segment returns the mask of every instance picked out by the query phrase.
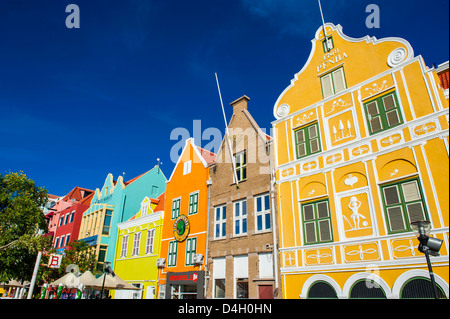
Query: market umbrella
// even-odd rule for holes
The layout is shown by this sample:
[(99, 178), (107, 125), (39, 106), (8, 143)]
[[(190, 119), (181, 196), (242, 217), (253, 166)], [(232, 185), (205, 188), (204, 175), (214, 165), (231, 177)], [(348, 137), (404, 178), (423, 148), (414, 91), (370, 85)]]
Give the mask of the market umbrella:
[(140, 288), (138, 288), (130, 284), (125, 282), (123, 279), (116, 275), (117, 276), (113, 277), (113, 280), (116, 284), (116, 289), (120, 289), (135, 290), (140, 290)]
[(96, 279), (94, 275), (88, 270), (87, 270), (79, 277), (78, 278), (79, 282), (83, 284), (86, 288), (90, 288), (95, 287), (96, 281)]
[(102, 289), (102, 287), (105, 289), (111, 290), (112, 289), (116, 289), (116, 284), (113, 280), (112, 276), (108, 274), (107, 274), (105, 279), (105, 274), (104, 274), (99, 277), (95, 279), (94, 284), (93, 286), (96, 288)]
[[(118, 289), (122, 289), (139, 290), (140, 288), (135, 287), (130, 284), (126, 283), (123, 279), (116, 275), (114, 277), (110, 274), (106, 274), (105, 282), (104, 285), (104, 289), (110, 289), (108, 290)], [(96, 279), (95, 286), (101, 289), (103, 284), (103, 280), (105, 276), (105, 274), (103, 274), (103, 275)]]
[(24, 286), (17, 281), (15, 280), (11, 280), (7, 283), (2, 283), (1, 285), (5, 287), (22, 287)]
[(62, 284), (68, 288), (77, 288), (80, 282), (78, 278), (72, 273), (70, 273), (72, 272), (68, 273), (62, 277), (49, 284), (49, 286), (58, 286), (61, 284)]

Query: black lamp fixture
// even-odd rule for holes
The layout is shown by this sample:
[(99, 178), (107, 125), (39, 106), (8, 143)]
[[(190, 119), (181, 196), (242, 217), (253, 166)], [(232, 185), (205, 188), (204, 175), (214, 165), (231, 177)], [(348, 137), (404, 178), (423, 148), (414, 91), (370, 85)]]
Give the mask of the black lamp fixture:
[(105, 262), (104, 265), (104, 276), (103, 280), (101, 293), (100, 298), (103, 299), (104, 287), (105, 281), (107, 274), (111, 274), (113, 278), (114, 276), (115, 278), (115, 274), (110, 265), (112, 263), (110, 262)]
[(430, 259), (429, 255), (436, 256), (440, 256), (439, 251), (442, 245), (443, 241), (434, 237), (430, 237), (431, 225), (430, 221), (418, 221), (410, 223), (414, 232), (420, 243), (418, 247), (419, 251), (425, 254), (430, 275), (431, 282), (432, 286), (432, 290), (434, 294), (434, 299), (439, 299), (438, 294), (437, 287), (435, 281)]

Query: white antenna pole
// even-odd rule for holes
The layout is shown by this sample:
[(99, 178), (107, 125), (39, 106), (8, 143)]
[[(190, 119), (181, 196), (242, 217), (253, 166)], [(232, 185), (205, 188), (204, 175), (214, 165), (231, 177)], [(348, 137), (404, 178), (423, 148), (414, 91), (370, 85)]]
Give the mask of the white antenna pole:
[(238, 187), (239, 187), (235, 166), (232, 149), (230, 144), (229, 141), (229, 135), (226, 117), (225, 113), (222, 99), (221, 94), (217, 73), (215, 73), (216, 81), (218, 89), (221, 105), (224, 119), (226, 130), (226, 140), (228, 147), (233, 167), (233, 173), (237, 188)]
[(325, 25), (324, 18), (323, 14), (320, 0), (318, 0), (319, 7), (322, 20), (323, 27), (325, 39), (325, 46), (327, 53), (329, 50), (328, 41), (328, 37), (327, 37)]

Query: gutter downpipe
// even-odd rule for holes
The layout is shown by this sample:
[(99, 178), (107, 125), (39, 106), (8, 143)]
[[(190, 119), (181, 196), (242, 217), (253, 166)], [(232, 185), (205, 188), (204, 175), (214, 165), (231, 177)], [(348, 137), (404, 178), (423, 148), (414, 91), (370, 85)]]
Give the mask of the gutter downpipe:
[(208, 263), (209, 240), (210, 218), (210, 208), (211, 188), (212, 182), (211, 178), (209, 178), (206, 183), (207, 183), (208, 189), (208, 197), (207, 218), (207, 227), (206, 242), (205, 263), (205, 278), (204, 293), (204, 297), (206, 300), (207, 292), (207, 285), (209, 282)]
[(275, 202), (274, 198), (275, 196), (273, 187), (275, 182), (275, 169), (272, 168), (272, 164), (270, 148), (270, 141), (267, 141), (267, 144), (269, 156), (270, 181), (270, 192), (272, 211), (272, 223), (273, 227), (272, 231), (273, 239), (273, 256), (274, 276), (275, 290), (278, 294), (279, 287), (278, 274), (278, 252), (277, 248), (278, 246), (276, 234), (276, 225), (275, 206)]

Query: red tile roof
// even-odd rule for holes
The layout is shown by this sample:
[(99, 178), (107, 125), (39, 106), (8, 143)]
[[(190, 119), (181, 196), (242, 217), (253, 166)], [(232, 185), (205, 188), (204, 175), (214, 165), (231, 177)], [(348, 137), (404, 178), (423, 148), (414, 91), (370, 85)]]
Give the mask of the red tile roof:
[(439, 78), (442, 86), (445, 89), (449, 89), (449, 71), (447, 68), (447, 70), (439, 74), (438, 75)]
[(215, 158), (216, 158), (216, 154), (212, 152), (206, 150), (198, 146), (196, 146), (202, 156), (205, 160), (208, 165), (214, 162)]

